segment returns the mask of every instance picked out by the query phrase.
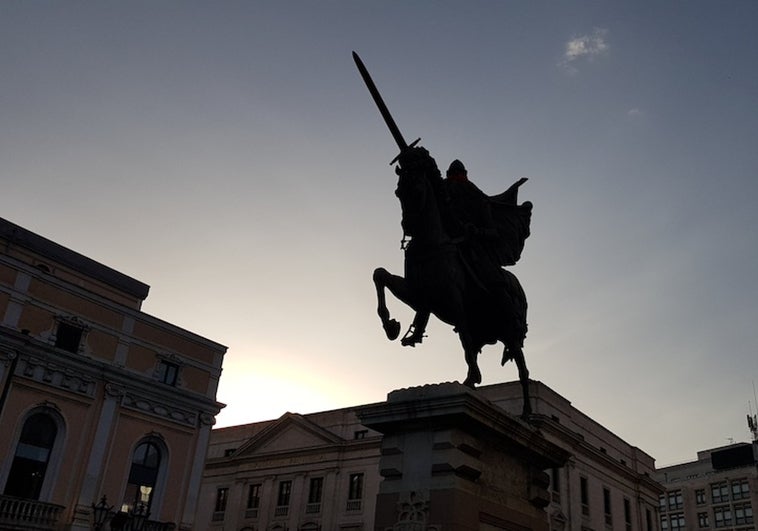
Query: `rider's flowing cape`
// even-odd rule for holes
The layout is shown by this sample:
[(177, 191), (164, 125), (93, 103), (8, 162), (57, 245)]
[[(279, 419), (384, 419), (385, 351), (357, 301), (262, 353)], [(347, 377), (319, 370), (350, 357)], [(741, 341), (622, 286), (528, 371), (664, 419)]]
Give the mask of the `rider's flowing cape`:
[(525, 239), (530, 235), (530, 224), (532, 204), (528, 201), (520, 205), (517, 204), (518, 187), (527, 179), (521, 179), (504, 192), (498, 195), (488, 197), (494, 223), (496, 227), (497, 235), (496, 239), (493, 243), (491, 250), (496, 257), (500, 266), (514, 265), (519, 259), (525, 243)]

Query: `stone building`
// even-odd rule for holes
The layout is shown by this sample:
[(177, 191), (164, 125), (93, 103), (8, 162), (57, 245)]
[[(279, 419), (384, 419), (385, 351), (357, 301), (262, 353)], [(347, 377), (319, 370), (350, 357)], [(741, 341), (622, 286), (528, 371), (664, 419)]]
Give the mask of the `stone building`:
[(666, 490), (659, 498), (661, 529), (674, 531), (687, 530), (717, 529), (743, 531), (755, 530), (753, 508), (758, 506), (758, 441), (751, 443), (739, 443), (717, 448), (698, 451), (696, 460), (659, 469), (655, 475)]
[[(374, 529), (374, 505), (381, 477), (378, 467), (381, 435), (362, 425), (356, 414), (360, 407), (303, 415), (288, 413), (276, 420), (213, 430), (203, 482), (197, 520), (201, 528), (219, 531), (300, 530), (338, 530), (349, 529), (369, 531)], [(572, 406), (570, 402), (541, 382), (531, 382), (533, 414), (531, 421), (547, 440), (571, 454), (568, 464), (560, 469), (550, 470), (550, 502), (545, 513), (551, 529), (592, 530), (611, 529), (653, 531), (659, 530), (658, 497), (664, 490), (652, 477), (655, 471), (653, 458), (638, 448), (630, 445)], [(515, 416), (521, 413), (521, 389), (518, 381), (479, 387), (476, 393)]]
[(378, 466), (381, 438), (379, 434), (361, 425), (353, 408), (304, 415), (288, 413), (275, 420), (212, 430), (196, 523), (203, 529), (230, 530), (363, 530), (373, 519), (379, 482)]
[(149, 286), (7, 221), (0, 220), (0, 444), (0, 529), (92, 529), (94, 504), (106, 496), (107, 507), (113, 506), (110, 516), (122, 512), (111, 522), (149, 520), (144, 529), (196, 529), (194, 518), (207, 445), (214, 418), (223, 406), (215, 398), (226, 347), (144, 313), (140, 308), (149, 291)]

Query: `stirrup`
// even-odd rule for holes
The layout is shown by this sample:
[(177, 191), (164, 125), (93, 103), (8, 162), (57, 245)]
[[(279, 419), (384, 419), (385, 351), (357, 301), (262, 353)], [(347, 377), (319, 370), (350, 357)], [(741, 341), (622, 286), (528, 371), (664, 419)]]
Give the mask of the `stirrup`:
[(424, 333), (424, 329), (420, 330), (415, 327), (412, 323), (408, 330), (401, 340), (401, 345), (415, 347), (416, 343), (420, 343), (423, 341)]

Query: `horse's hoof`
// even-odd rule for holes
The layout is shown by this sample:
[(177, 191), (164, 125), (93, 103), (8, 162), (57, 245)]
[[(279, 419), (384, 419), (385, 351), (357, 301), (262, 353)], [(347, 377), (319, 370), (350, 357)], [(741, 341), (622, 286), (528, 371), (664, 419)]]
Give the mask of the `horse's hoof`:
[(390, 341), (397, 339), (400, 333), (401, 325), (397, 320), (391, 319), (384, 322), (383, 327), (387, 337)]
[(472, 389), (476, 388), (475, 387), (475, 384), (471, 378), (466, 378), (466, 380), (464, 380), (463, 385), (464, 385)]

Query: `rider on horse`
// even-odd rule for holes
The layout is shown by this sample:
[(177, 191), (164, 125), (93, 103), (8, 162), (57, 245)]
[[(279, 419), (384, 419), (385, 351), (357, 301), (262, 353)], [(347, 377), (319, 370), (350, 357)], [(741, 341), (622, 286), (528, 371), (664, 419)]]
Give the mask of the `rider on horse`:
[[(467, 170), (461, 161), (454, 160), (447, 171), (444, 181), (439, 178), (439, 170), (426, 172), (427, 178), (431, 180), (437, 193), (437, 200), (445, 231), (461, 255), (462, 260), (478, 288), (491, 295), (493, 300), (504, 300), (513, 290), (510, 277), (504, 274), (502, 266), (515, 264), (519, 257), (529, 230), (532, 203), (517, 204), (518, 187), (525, 182), (524, 177), (502, 194), (490, 198), (468, 179)], [(434, 160), (424, 148), (411, 148), (405, 155), (401, 155), (398, 174), (404, 171), (415, 171), (418, 167), (437, 168)], [(401, 341), (402, 346), (410, 346), (422, 342), (429, 315), (427, 310), (418, 310), (414, 318), (413, 323)], [(526, 334), (526, 322), (520, 311), (508, 319)]]

